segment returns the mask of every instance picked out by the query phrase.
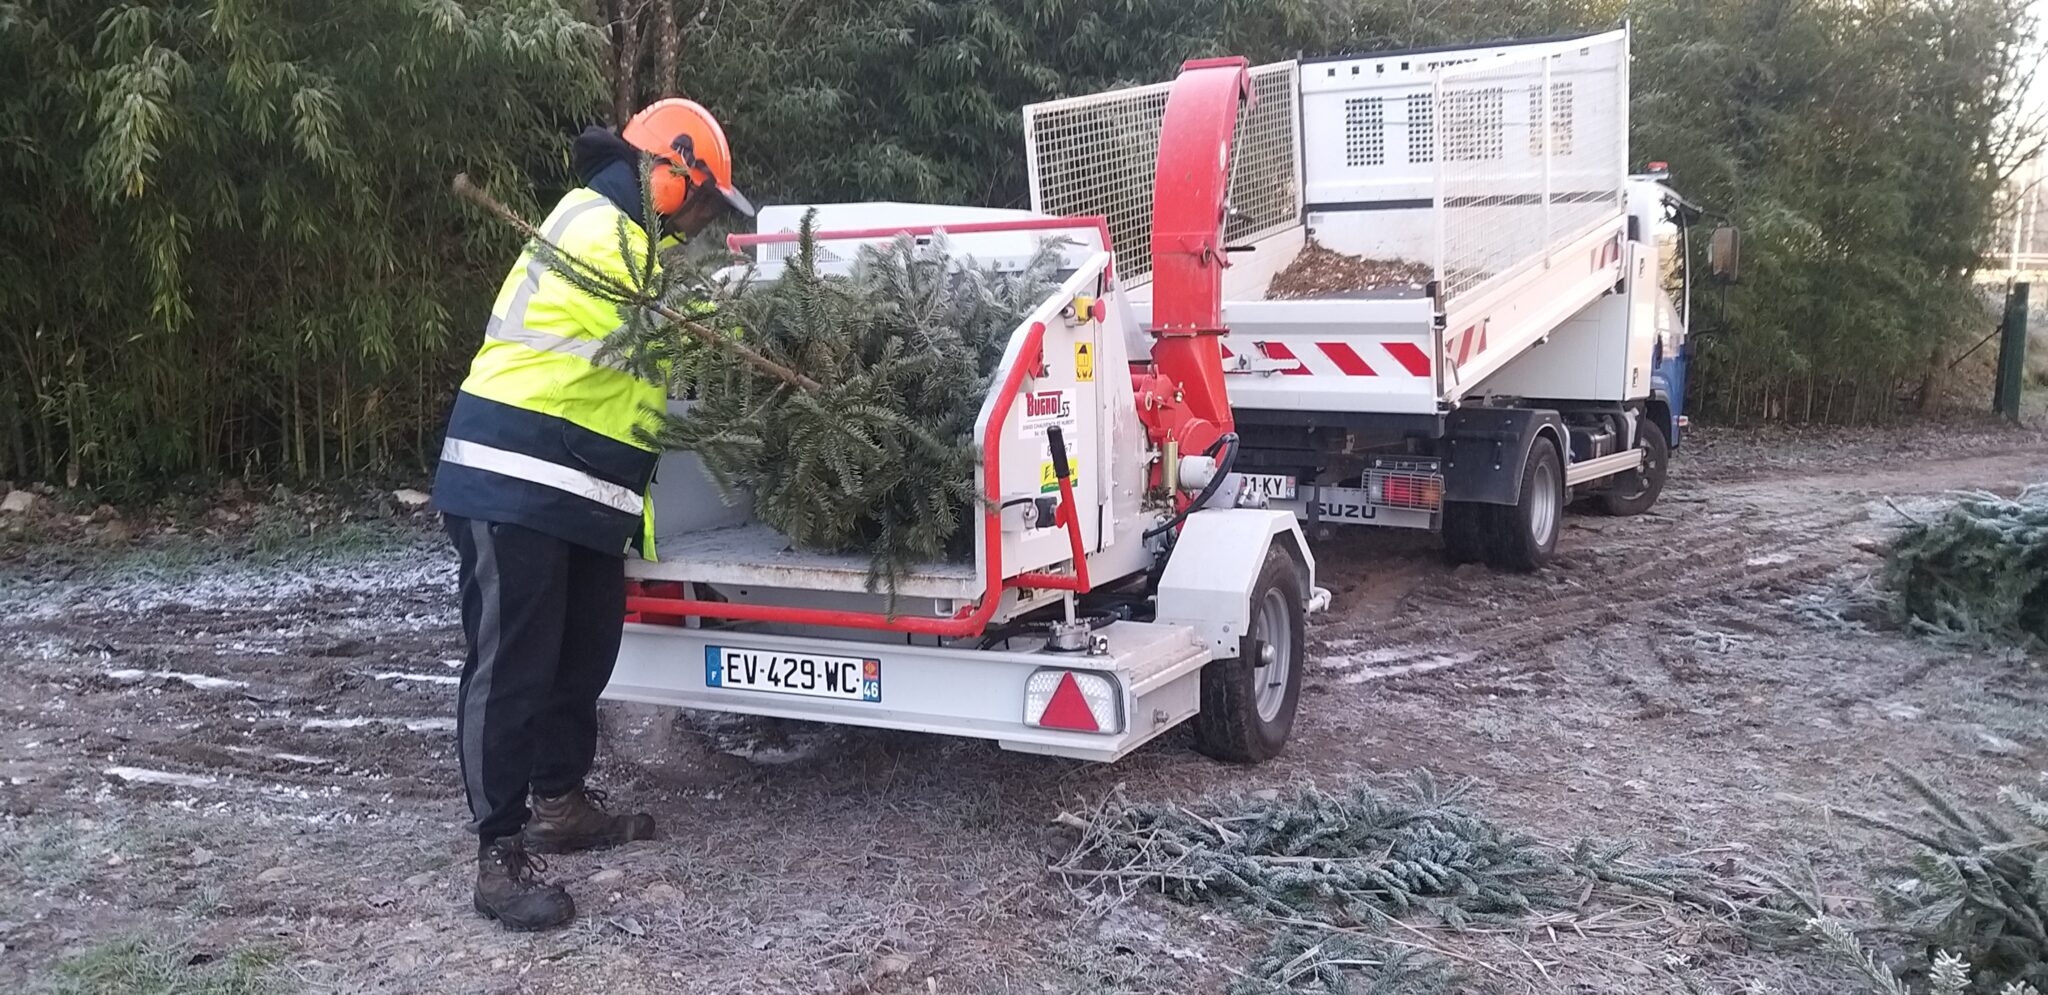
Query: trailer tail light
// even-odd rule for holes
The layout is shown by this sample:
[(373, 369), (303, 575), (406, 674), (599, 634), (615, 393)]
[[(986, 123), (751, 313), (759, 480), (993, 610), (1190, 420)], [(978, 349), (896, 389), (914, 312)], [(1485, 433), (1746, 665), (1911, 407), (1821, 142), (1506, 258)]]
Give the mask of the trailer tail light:
[(1123, 727), (1118, 687), (1111, 678), (1096, 672), (1053, 669), (1039, 669), (1027, 679), (1024, 713), (1025, 724), (1038, 727), (1096, 733), (1120, 734)]
[(1434, 474), (1374, 471), (1369, 488), (1374, 503), (1391, 507), (1415, 510), (1435, 511), (1440, 508), (1442, 500), (1442, 478)]

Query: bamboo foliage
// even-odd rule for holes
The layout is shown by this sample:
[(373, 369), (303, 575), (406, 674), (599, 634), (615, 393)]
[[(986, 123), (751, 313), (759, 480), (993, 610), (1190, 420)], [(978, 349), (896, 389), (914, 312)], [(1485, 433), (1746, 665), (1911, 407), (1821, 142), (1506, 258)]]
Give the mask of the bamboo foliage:
[(1506, 0), (1421, 6), (1405, 0), (849, 0), (830, 4), (794, 0), (111, 0), (0, 0), (0, 477), (77, 480), (104, 489), (143, 488), (194, 471), (310, 477), (375, 468), (415, 474), (436, 449), (448, 399), (519, 238), (444, 195), (448, 178), (465, 171), (528, 217), (567, 188), (567, 140), (580, 128), (673, 92), (701, 101), (722, 119), (735, 152), (740, 185), (762, 203), (906, 199), (1010, 207), (1026, 202), (1018, 110), (1031, 101), (1169, 78), (1184, 58), (1232, 53), (1263, 61), (1307, 54), (1635, 27), (1631, 160), (1668, 159), (1679, 187), (1745, 229), (1744, 281), (1697, 290), (1693, 412), (1720, 419), (1867, 422), (1906, 416), (1931, 398), (1930, 375), (1991, 327), (1969, 284), (1994, 208), (1992, 190), (2038, 142), (2008, 112), (2033, 71), (2025, 0)]
[(1699, 409), (1724, 421), (1882, 422), (1916, 412), (1934, 401), (1934, 375), (1997, 320), (1984, 309), (1970, 278), (1989, 234), (2001, 181), (2038, 144), (2007, 129), (2035, 69), (2025, 0), (1886, 0), (1865, 4), (1799, 4), (1773, 0), (1666, 0), (1636, 5), (1632, 149), (1638, 158), (1666, 159), (1686, 195), (1724, 212), (1744, 229), (1743, 278), (1735, 288), (1700, 287), (1693, 300), (1695, 324), (1710, 333), (1699, 340)]
[(567, 7), (547, 0), (376, 0), (338, 5), (298, 0), (178, 0), (118, 5), (0, 2), (0, 224), (1, 395), (0, 474), (63, 477), (116, 490), (195, 470), (283, 469), (305, 477), (417, 461), (455, 378), (448, 346), (478, 324), (516, 239), (464, 222), (442, 190), (456, 168), (518, 181), (507, 186), (536, 193), (533, 176), (561, 184), (567, 121), (587, 116), (601, 85), (594, 61), (602, 40)]

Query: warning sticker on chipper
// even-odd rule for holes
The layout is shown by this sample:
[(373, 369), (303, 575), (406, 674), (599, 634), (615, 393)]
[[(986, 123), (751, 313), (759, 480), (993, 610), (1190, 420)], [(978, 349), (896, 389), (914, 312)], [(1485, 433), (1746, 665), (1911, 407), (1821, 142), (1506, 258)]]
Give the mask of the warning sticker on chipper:
[[(1054, 465), (1049, 458), (1041, 463), (1040, 478), (1040, 493), (1054, 493), (1058, 491), (1058, 484)], [(1069, 478), (1072, 485), (1078, 487), (1081, 477), (1079, 462), (1070, 457), (1069, 462)]]
[(1075, 377), (1078, 382), (1093, 382), (1093, 364), (1092, 345), (1087, 342), (1078, 342), (1075, 346)]
[(1019, 438), (1044, 438), (1049, 427), (1058, 426), (1070, 441), (1075, 438), (1078, 423), (1075, 415), (1073, 397), (1061, 388), (1028, 392), (1022, 398), (1024, 410), (1020, 423)]

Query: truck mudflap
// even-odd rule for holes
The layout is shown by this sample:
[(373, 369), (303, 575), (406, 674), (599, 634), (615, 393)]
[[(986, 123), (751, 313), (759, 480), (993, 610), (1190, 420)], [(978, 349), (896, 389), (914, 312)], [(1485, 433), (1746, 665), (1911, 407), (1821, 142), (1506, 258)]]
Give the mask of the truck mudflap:
[(1559, 413), (1550, 410), (1500, 407), (1474, 407), (1455, 410), (1446, 416), (1445, 435), (1440, 441), (1445, 500), (1510, 506), (1519, 502), (1523, 472), (1530, 448), (1546, 435), (1564, 453), (1567, 432)]
[(1095, 761), (1114, 761), (1195, 714), (1200, 707), (1200, 672), (1213, 655), (1190, 626), (1118, 620), (1095, 631), (1086, 650), (1072, 653), (893, 643), (634, 623), (627, 626), (606, 698), (821, 722), (996, 740), (1005, 749)]

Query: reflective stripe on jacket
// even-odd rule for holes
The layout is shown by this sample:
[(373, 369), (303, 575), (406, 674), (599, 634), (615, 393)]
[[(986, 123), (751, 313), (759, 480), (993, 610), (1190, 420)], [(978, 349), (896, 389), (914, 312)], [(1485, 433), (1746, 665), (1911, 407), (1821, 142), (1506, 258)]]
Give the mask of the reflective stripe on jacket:
[[(501, 288), (479, 350), (455, 402), (434, 486), (434, 503), (441, 511), (469, 518), (513, 523), (590, 548), (621, 555), (637, 540), (643, 556), (653, 559), (651, 506), (646, 497), (659, 455), (636, 438), (635, 427), (651, 428), (666, 403), (666, 385), (635, 377), (618, 358), (598, 355), (606, 337), (625, 323), (618, 306), (580, 291), (526, 251), (514, 265)], [(543, 235), (566, 254), (628, 284), (638, 282), (644, 231), (603, 196), (585, 187), (566, 194), (542, 225)]]

